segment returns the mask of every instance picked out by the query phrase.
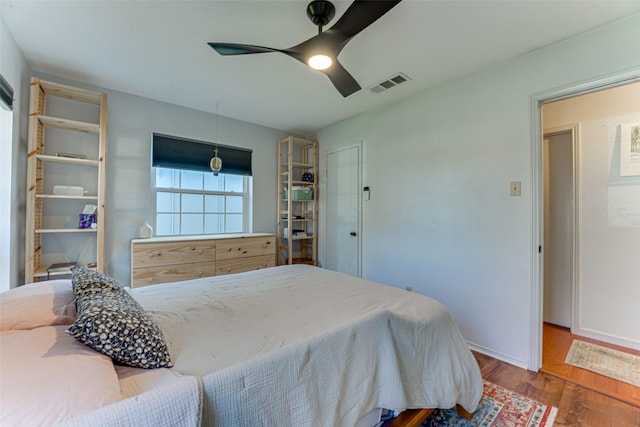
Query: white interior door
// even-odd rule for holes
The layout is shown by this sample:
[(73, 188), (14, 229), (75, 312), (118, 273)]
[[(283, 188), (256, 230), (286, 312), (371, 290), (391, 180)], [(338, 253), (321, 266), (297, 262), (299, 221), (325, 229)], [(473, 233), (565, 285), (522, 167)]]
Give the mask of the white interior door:
[(360, 253), (361, 238), (360, 213), (361, 208), (360, 185), (360, 170), (361, 144), (328, 153), (326, 160), (326, 228), (325, 267), (331, 270), (337, 271), (359, 277), (361, 276)]
[(573, 142), (572, 131), (544, 136), (543, 146), (544, 204), (544, 248), (543, 252), (544, 274), (544, 288), (543, 321), (571, 329), (572, 323), (573, 283), (574, 199)]

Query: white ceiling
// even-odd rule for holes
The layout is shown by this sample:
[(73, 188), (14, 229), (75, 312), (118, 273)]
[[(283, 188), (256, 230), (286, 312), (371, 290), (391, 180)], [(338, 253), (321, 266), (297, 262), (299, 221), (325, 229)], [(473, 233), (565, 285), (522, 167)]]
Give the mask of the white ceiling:
[[(418, 92), (574, 35), (640, 12), (640, 1), (588, 0), (470, 0), (404, 0), (379, 20), (352, 39), (338, 57), (340, 61), (364, 89), (343, 99), (326, 76), (285, 55), (274, 53), (229, 57), (221, 57), (205, 43), (212, 41), (254, 44), (278, 48), (288, 48), (315, 35), (318, 29), (306, 18), (306, 0), (164, 1), (106, 1), (90, 0), (58, 1), (0, 0), (0, 14), (33, 70), (183, 106), (215, 113), (217, 103), (219, 114), (292, 132), (305, 134), (370, 109), (394, 102)], [(380, 94), (372, 94), (367, 88), (399, 73), (406, 73), (412, 80)], [(336, 0), (336, 18), (327, 27), (336, 22), (351, 2)]]

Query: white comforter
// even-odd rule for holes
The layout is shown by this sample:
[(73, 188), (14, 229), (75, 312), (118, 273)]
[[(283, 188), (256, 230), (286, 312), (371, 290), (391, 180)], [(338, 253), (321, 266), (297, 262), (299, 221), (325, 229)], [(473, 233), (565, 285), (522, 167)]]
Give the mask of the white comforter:
[(354, 426), (363, 415), (378, 406), (396, 410), (421, 407), (449, 408), (457, 403), (474, 412), (481, 396), (483, 386), (478, 366), (446, 309), (439, 302), (423, 296), (311, 266), (297, 265), (279, 267), (230, 276), (215, 277), (135, 289), (131, 293), (158, 323), (167, 340), (176, 372), (201, 377), (204, 387), (203, 421), (205, 425), (232, 426)]

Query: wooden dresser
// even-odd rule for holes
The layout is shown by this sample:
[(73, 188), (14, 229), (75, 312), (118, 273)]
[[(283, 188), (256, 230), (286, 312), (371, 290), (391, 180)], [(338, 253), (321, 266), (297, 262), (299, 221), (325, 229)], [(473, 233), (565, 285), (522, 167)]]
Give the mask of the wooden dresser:
[(134, 288), (162, 283), (193, 279), (203, 277), (236, 273), (275, 266), (275, 238), (274, 234), (258, 233), (242, 234), (158, 237), (146, 239), (132, 239), (131, 244), (131, 287)]

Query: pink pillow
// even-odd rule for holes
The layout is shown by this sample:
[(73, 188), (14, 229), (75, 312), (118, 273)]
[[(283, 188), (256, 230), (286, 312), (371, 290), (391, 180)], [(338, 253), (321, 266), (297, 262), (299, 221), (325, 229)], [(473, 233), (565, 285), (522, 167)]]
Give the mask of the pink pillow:
[(74, 322), (76, 315), (74, 296), (70, 279), (38, 282), (22, 286), (0, 293), (0, 331), (11, 330), (20, 330), (31, 329), (44, 326), (61, 325), (69, 325)]
[(30, 330), (5, 332), (0, 334), (0, 404), (2, 410), (2, 425), (53, 425), (71, 417), (85, 413), (117, 401), (121, 399), (120, 385), (112, 361), (107, 357), (78, 342), (65, 333), (66, 326), (48, 326)]

